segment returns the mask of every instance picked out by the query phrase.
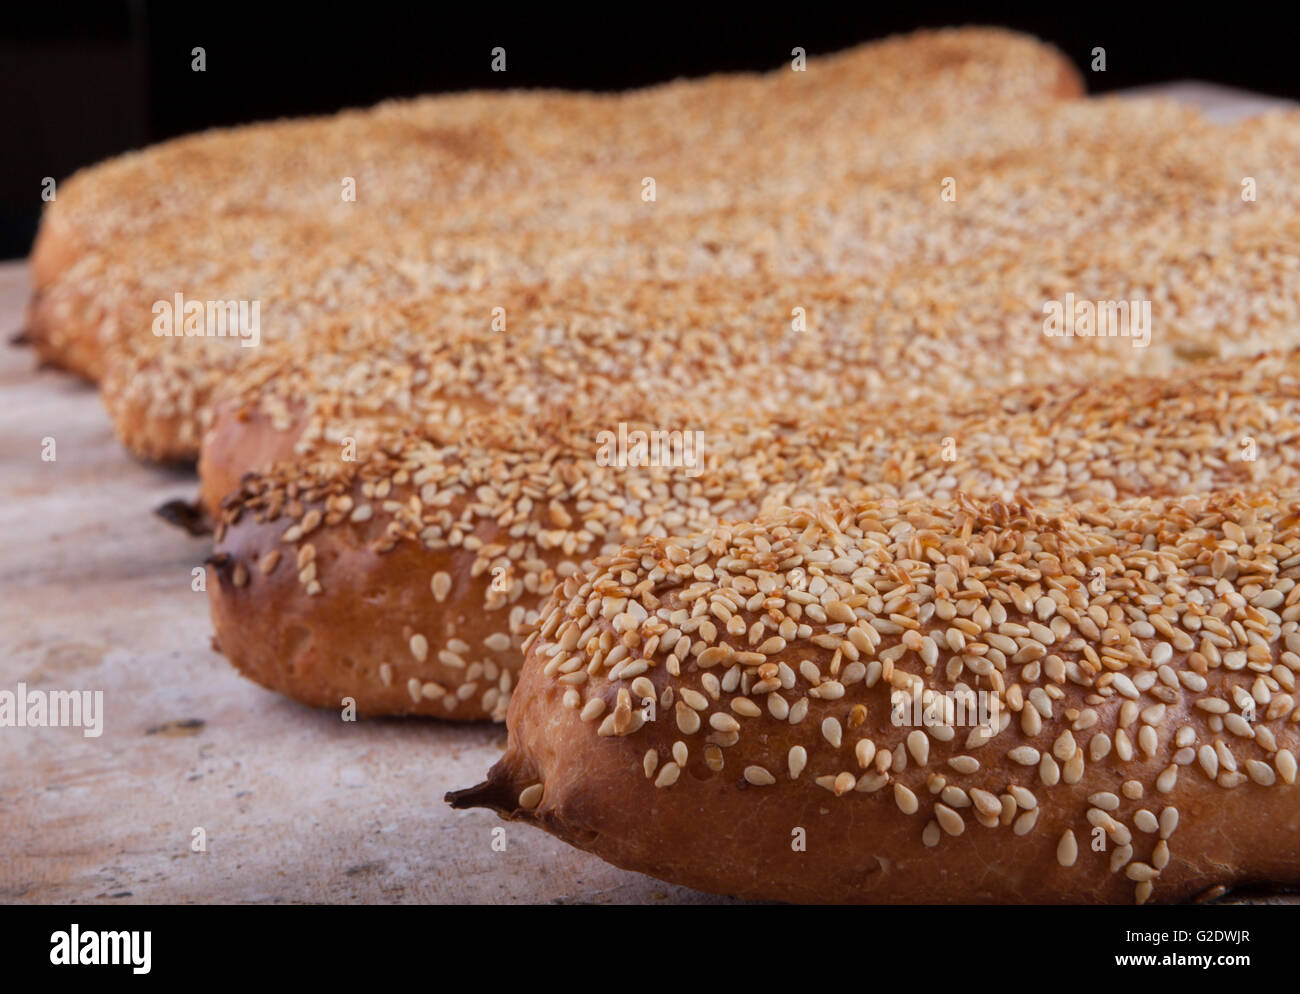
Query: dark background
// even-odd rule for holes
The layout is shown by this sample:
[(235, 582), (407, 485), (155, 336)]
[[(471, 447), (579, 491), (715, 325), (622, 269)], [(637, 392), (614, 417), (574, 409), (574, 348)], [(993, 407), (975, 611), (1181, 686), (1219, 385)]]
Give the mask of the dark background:
[[(184, 0), (64, 0), (9, 7), (0, 20), (0, 258), (25, 255), (39, 216), (42, 177), (59, 177), (117, 152), (206, 127), (369, 104), (388, 97), (457, 89), (543, 86), (618, 89), (719, 70), (766, 69), (786, 62), (796, 44), (812, 55), (915, 27), (992, 22), (1032, 32), (1055, 43), (1086, 70), (1094, 45), (1107, 49), (1107, 72), (1084, 74), (1091, 92), (1192, 78), (1300, 99), (1300, 69), (1289, 17), (1277, 23), (1269, 9), (1152, 4), (1108, 7), (1085, 1), (1066, 11), (1045, 5), (1021, 10), (972, 3), (813, 5), (797, 0), (775, 5), (632, 3), (548, 9), (538, 4), (513, 9), (498, 2), (297, 4), (230, 2), (206, 4)], [(507, 48), (507, 73), (490, 71), (490, 50), (499, 45)], [(207, 72), (192, 72), (191, 49), (206, 48)]]

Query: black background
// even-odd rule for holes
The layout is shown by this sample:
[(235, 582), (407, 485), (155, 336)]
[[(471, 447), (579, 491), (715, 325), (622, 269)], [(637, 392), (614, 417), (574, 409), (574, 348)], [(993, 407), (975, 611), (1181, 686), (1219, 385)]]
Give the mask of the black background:
[[(457, 89), (543, 86), (618, 89), (719, 70), (766, 69), (785, 63), (796, 44), (812, 55), (916, 27), (991, 22), (1025, 30), (1054, 42), (1085, 70), (1096, 45), (1107, 49), (1107, 72), (1084, 72), (1091, 92), (1180, 79), (1200, 79), (1300, 99), (1300, 61), (1285, 8), (1141, 4), (1008, 7), (976, 4), (677, 4), (661, 1), (590, 6), (412, 3), (289, 4), (234, 2), (207, 4), (182, 0), (66, 0), (9, 7), (0, 18), (0, 115), (4, 148), (0, 161), (0, 259), (25, 254), (39, 216), (42, 177), (59, 177), (117, 152), (205, 127), (370, 104), (387, 97)], [(492, 73), (490, 50), (499, 45), (507, 49), (508, 72)], [(190, 69), (193, 47), (206, 49), (207, 70), (199, 74)]]
[[(470, 955), (443, 955), (435, 965), (441, 986), (529, 983), (550, 973), (556, 981), (571, 979), (573, 971), (562, 957), (545, 957), (533, 936), (565, 926), (592, 935), (637, 934), (674, 925), (683, 930), (706, 930), (718, 957), (696, 955), (691, 973), (703, 982), (739, 988), (768, 987), (783, 968), (773, 956), (754, 955), (755, 934), (861, 934), (862, 964), (847, 982), (861, 988), (916, 989), (953, 979), (980, 981), (1012, 967), (1025, 976), (1062, 977), (1064, 970), (1081, 982), (1108, 988), (1123, 978), (1122, 990), (1189, 989), (1233, 990), (1247, 983), (1258, 989), (1294, 969), (1294, 914), (1279, 906), (1188, 905), (1171, 907), (790, 907), (549, 907), (544, 919), (534, 908), (457, 907), (459, 931), (493, 937), (499, 951), (486, 944)], [(431, 958), (419, 954), (432, 947), (429, 911), (416, 907), (132, 907), (119, 903), (94, 907), (0, 906), (0, 960), (11, 989), (135, 989), (145, 984), (175, 992), (200, 979), (215, 984), (327, 987), (331, 990), (370, 990), (390, 972), (394, 955), (405, 955), (416, 971)], [(69, 930), (73, 922), (82, 930), (151, 930), (152, 971), (140, 977), (124, 966), (50, 966), (51, 933)], [(1200, 967), (1117, 966), (1116, 955), (1249, 955), (1250, 965)], [(581, 963), (590, 976), (626, 976), (629, 970), (626, 942), (586, 942)], [(845, 983), (849, 968), (824, 967), (811, 979), (808, 964), (786, 954), (784, 973), (809, 985), (824, 979)], [(1190, 932), (1193, 941), (1154, 944), (1129, 938), (1132, 932)], [(1248, 931), (1246, 942), (1195, 941), (1201, 930)], [(935, 936), (960, 935), (943, 954)]]

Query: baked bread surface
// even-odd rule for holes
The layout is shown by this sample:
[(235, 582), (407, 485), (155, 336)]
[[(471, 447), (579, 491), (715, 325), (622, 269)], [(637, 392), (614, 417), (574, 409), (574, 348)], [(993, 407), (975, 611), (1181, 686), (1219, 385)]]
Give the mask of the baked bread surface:
[[(1300, 616), (1300, 505), (1294, 498), (1221, 496), (1170, 501), (1144, 500), (1048, 515), (1004, 502), (868, 502), (813, 511), (782, 510), (751, 523), (725, 524), (690, 539), (647, 540), (566, 582), (543, 610), (510, 711), (508, 751), (481, 786), (449, 796), (456, 806), (487, 805), (624, 867), (702, 889), (759, 899), (842, 903), (1080, 903), (1184, 900), (1217, 886), (1300, 880), (1300, 796), (1295, 787), (1300, 715), (1294, 696)], [(957, 695), (981, 692), (1002, 703), (981, 726), (942, 713)], [(929, 698), (919, 721), (903, 706), (914, 694)]]

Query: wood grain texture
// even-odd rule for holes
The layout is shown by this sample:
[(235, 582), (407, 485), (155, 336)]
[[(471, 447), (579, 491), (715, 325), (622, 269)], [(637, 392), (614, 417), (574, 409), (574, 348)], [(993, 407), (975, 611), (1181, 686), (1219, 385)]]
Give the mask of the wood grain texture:
[[(307, 710), (243, 680), (211, 649), (206, 595), (191, 590), (191, 571), (207, 555), (208, 545), (164, 524), (151, 510), (171, 498), (191, 499), (197, 487), (193, 473), (137, 464), (117, 445), (94, 389), (53, 371), (35, 371), (32, 351), (6, 344), (20, 327), (28, 288), (24, 264), (0, 264), (0, 560), (0, 691), (17, 687), (104, 691), (104, 735), (88, 739), (76, 728), (0, 729), (0, 901), (52, 903), (534, 902), (693, 903), (723, 900), (615, 869), (536, 830), (502, 823), (486, 811), (454, 812), (441, 799), (446, 790), (477, 783), (504, 747), (505, 728), (395, 719), (345, 724), (337, 713)], [(1204, 104), (1221, 121), (1277, 103), (1198, 84), (1178, 84), (1170, 95)], [(191, 832), (198, 826), (207, 832), (208, 853), (191, 852)], [(57, 461), (41, 461), (42, 438), (56, 439)], [(492, 849), (493, 830), (505, 831), (506, 851)]]

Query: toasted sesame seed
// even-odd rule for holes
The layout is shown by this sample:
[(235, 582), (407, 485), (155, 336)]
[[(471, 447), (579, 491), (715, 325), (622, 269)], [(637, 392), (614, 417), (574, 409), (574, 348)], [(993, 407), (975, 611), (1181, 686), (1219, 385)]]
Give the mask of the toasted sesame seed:
[(964, 821), (959, 813), (946, 805), (941, 803), (936, 803), (934, 811), (936, 820), (945, 833), (952, 836), (959, 836), (964, 832), (965, 826)]
[(681, 770), (680, 766), (675, 762), (669, 762), (659, 769), (659, 772), (653, 784), (658, 788), (665, 788), (673, 786), (679, 779)]
[(422, 634), (412, 634), (409, 640), (409, 644), (410, 650), (413, 656), (418, 662), (423, 663), (427, 660), (428, 656), (429, 648), (427, 640)]
[(1066, 830), (1059, 839), (1056, 852), (1057, 862), (1064, 867), (1073, 867), (1078, 859), (1078, 848), (1076, 839), (1072, 830)]
[(1028, 766), (1033, 766), (1038, 764), (1040, 759), (1040, 754), (1038, 750), (1028, 746), (1021, 746), (1013, 749), (1008, 752), (1008, 758), (1019, 765)]
[(1131, 880), (1140, 882), (1153, 881), (1159, 874), (1159, 870), (1148, 864), (1140, 862), (1130, 862), (1125, 868), (1125, 875)]
[(908, 815), (915, 814), (919, 809), (919, 802), (915, 794), (908, 788), (902, 784), (896, 782), (894, 786), (894, 797), (899, 810), (903, 813)]
[(957, 772), (968, 775), (977, 772), (980, 767), (979, 761), (973, 757), (966, 755), (960, 755), (948, 759), (948, 765)]
[(806, 767), (807, 759), (807, 753), (803, 746), (792, 746), (789, 751), (787, 759), (788, 765), (788, 771), (791, 779), (797, 779)]

